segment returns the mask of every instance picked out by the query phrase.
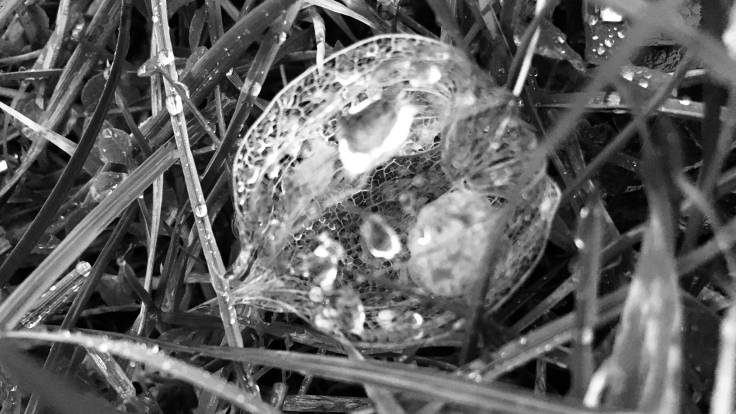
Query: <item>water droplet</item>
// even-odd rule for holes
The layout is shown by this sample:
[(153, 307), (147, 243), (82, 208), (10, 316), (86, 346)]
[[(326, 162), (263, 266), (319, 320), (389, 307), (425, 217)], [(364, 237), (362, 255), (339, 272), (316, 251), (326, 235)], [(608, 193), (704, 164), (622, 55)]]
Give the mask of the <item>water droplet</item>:
[(578, 238), (575, 238), (574, 241), (575, 246), (579, 249), (583, 249), (585, 247), (585, 243), (582, 239)]
[(601, 45), (596, 49), (596, 53), (600, 56), (604, 55), (606, 52), (607, 51), (605, 47)]
[(621, 74), (621, 75), (624, 79), (629, 81), (633, 81), (635, 73), (634, 72), (632, 69), (627, 67), (627, 68), (622, 69)]
[(621, 97), (618, 93), (614, 92), (612, 92), (606, 96), (606, 103), (609, 105), (613, 106), (617, 106), (621, 104)]
[(605, 22), (614, 23), (619, 23), (623, 21), (623, 16), (618, 13), (609, 7), (604, 7), (600, 13), (601, 21)]
[(194, 208), (194, 215), (199, 218), (203, 218), (207, 216), (208, 212), (208, 211), (207, 207), (205, 203), (197, 204)]
[(590, 213), (590, 209), (588, 207), (584, 207), (580, 209), (579, 213), (579, 217), (582, 219), (583, 219), (587, 218)]
[(374, 257), (386, 259), (391, 259), (401, 251), (401, 243), (398, 234), (388, 224), (382, 216), (375, 214), (369, 214), (365, 219), (360, 228), (360, 232), (362, 239), (369, 251)]
[(310, 290), (308, 294), (309, 299), (313, 302), (322, 302), (325, 298), (324, 291), (319, 287), (315, 286), (310, 289)]
[(594, 336), (593, 330), (589, 328), (584, 328), (581, 334), (581, 341), (583, 345), (591, 344), (593, 340)]
[(75, 272), (80, 275), (87, 276), (91, 269), (91, 266), (89, 262), (83, 261), (81, 261), (76, 264), (75, 268)]
[(604, 41), (604, 45), (609, 48), (613, 46), (614, 44), (614, 43), (613, 39), (609, 38), (606, 38)]
[(416, 329), (422, 326), (424, 322), (424, 319), (421, 314), (414, 312), (412, 315), (412, 327)]
[(392, 321), (396, 318), (396, 312), (390, 309), (384, 309), (380, 311), (379, 311), (377, 315), (377, 319), (380, 321), (385, 321), (383, 322)]
[(642, 79), (638, 81), (638, 85), (643, 88), (648, 88), (649, 84), (648, 80), (644, 79)]
[(253, 96), (258, 96), (261, 90), (262, 86), (259, 82), (253, 82), (252, 86), (250, 88), (250, 95)]

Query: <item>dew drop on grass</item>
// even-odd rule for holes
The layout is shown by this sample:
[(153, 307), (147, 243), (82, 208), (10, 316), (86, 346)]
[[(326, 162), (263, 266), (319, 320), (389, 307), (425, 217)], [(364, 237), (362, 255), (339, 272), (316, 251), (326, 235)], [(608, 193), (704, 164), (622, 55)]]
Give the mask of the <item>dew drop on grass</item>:
[(586, 207), (581, 208), (579, 212), (579, 216), (582, 220), (583, 219), (587, 218), (590, 213), (590, 209), (586, 206)]
[(313, 302), (318, 302), (316, 303), (322, 302), (325, 298), (324, 292), (321, 287), (315, 286), (313, 286), (310, 290), (308, 294), (309, 299)]
[(207, 216), (208, 212), (208, 211), (207, 207), (205, 203), (202, 203), (195, 206), (193, 211), (195, 216), (199, 218), (203, 218)]
[(101, 201), (115, 190), (119, 184), (121, 182), (127, 177), (127, 173), (120, 173), (109, 171), (101, 172), (95, 175), (91, 180), (91, 184), (89, 190), (87, 202), (97, 203)]
[(582, 239), (578, 238), (575, 238), (574, 241), (575, 246), (579, 249), (583, 249), (585, 247), (585, 243)]

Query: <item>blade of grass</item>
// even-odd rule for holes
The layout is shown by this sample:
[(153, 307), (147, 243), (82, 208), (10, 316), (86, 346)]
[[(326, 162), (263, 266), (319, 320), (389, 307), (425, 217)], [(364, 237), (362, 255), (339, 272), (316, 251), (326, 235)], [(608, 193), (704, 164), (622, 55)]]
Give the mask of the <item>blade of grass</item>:
[(131, 134), (142, 153), (147, 157), (151, 155), (153, 151), (140, 130), (133, 117), (126, 100), (122, 94), (117, 90), (115, 93), (115, 102), (123, 117), (127, 127), (131, 132)]
[[(560, 0), (551, 0), (537, 3), (536, 10), (534, 17), (527, 27), (520, 41), (519, 47), (517, 49), (508, 71), (508, 75), (506, 88), (510, 90), (514, 90), (514, 84), (518, 84), (520, 79), (526, 79), (526, 74), (522, 75), (522, 69), (526, 61), (530, 62), (536, 46), (539, 33), (539, 26), (546, 15), (554, 9)], [(519, 92), (514, 94), (518, 96)]]
[(11, 84), (14, 82), (32, 80), (51, 79), (60, 76), (62, 69), (32, 69), (26, 70), (0, 73), (0, 85), (5, 84)]
[(0, 109), (20, 122), (26, 127), (37, 133), (37, 136), (55, 145), (60, 149), (69, 155), (73, 155), (76, 148), (77, 144), (65, 137), (37, 123), (11, 107), (1, 102), (0, 103)]
[(67, 304), (71, 297), (76, 295), (90, 273), (91, 265), (87, 262), (81, 262), (77, 263), (73, 269), (57, 283), (52, 286), (40, 299), (39, 302), (34, 305), (34, 309), (23, 317), (19, 324), (26, 328), (32, 328), (41, 323), (48, 317), (58, 310), (62, 306)]
[[(724, 414), (733, 412), (736, 378), (736, 366), (733, 361), (736, 360), (736, 335), (734, 335), (734, 327), (736, 327), (736, 307), (731, 305), (721, 323), (718, 363), (716, 367), (714, 391), (711, 400), (711, 414)], [(714, 231), (714, 241), (718, 246), (724, 258), (729, 275), (732, 279), (736, 273), (736, 261), (728, 240), (724, 240), (722, 231), (723, 227), (714, 207), (705, 194), (697, 187), (693, 185), (683, 176), (679, 176), (677, 182), (679, 187), (686, 196), (712, 224)]]
[(733, 412), (734, 408), (734, 384), (736, 384), (736, 367), (733, 365), (736, 360), (736, 303), (732, 303), (721, 323), (720, 349), (718, 357), (718, 364), (716, 370), (715, 388), (711, 400), (711, 414), (729, 414)]
[(134, 402), (136, 398), (136, 390), (130, 378), (126, 375), (124, 370), (112, 355), (87, 349), (87, 357), (99, 375), (106, 380), (107, 384), (113, 389), (118, 396), (119, 401), (125, 404)]
[(350, 17), (364, 24), (373, 29), (378, 29), (380, 25), (349, 7), (343, 5), (333, 0), (306, 0), (306, 2), (313, 5), (338, 14)]
[[(379, 414), (404, 414), (405, 412), (401, 405), (396, 400), (389, 389), (365, 385), (365, 389), (366, 393), (373, 402)], [(340, 336), (339, 341), (349, 358), (359, 361), (365, 361), (364, 357), (352, 344), (347, 338), (341, 337)]]
[(601, 268), (601, 251), (603, 247), (603, 232), (604, 212), (599, 203), (599, 198), (597, 194), (590, 197), (590, 203), (579, 212), (579, 235), (576, 240), (579, 250), (579, 261), (576, 271), (578, 281), (575, 304), (575, 313), (576, 325), (573, 340), (573, 350), (571, 358), (572, 384), (569, 394), (576, 399), (581, 399), (584, 395), (594, 369), (593, 350), (594, 329), (596, 325), (597, 305), (597, 291)]
[[(698, 177), (698, 187), (705, 196), (707, 201), (712, 201), (718, 179), (733, 143), (733, 137), (736, 130), (736, 86), (730, 89), (725, 115), (721, 124), (721, 107), (717, 96), (710, 97), (705, 103), (705, 114), (703, 122), (704, 128), (702, 136), (709, 138), (703, 146), (703, 162)], [(683, 252), (689, 250), (695, 245), (700, 234), (703, 218), (702, 212), (695, 213), (688, 216), (688, 222), (681, 248)], [(705, 124), (714, 124), (719, 128), (711, 127), (706, 129)], [(700, 290), (697, 286), (691, 291), (696, 295)]]
[[(701, 136), (699, 141), (702, 149), (702, 166), (698, 172), (698, 185), (708, 199), (711, 199), (713, 188), (721, 169), (723, 160), (726, 154), (718, 151), (727, 151), (731, 141), (736, 123), (733, 119), (726, 118), (725, 122), (721, 122), (721, 108), (725, 101), (726, 95), (725, 90), (707, 78), (702, 86), (704, 117), (700, 127)], [(721, 18), (728, 14), (725, 5), (718, 2), (707, 2), (702, 5), (701, 9), (702, 31), (717, 38), (721, 38), (727, 21)], [(701, 211), (695, 210), (686, 218), (687, 223), (680, 248), (682, 252), (689, 250), (695, 245), (701, 233), (703, 215)], [(686, 282), (690, 291), (696, 296), (703, 287), (703, 282), (692, 280)], [(733, 96), (729, 100), (728, 111), (732, 118), (736, 108)], [(734, 89), (733, 84), (729, 89), (731, 96)]]
[[(162, 203), (164, 180), (163, 173), (153, 181), (152, 188), (152, 202), (151, 221), (147, 234), (147, 254), (146, 267), (144, 279), (144, 289), (150, 292), (152, 285), (153, 269), (155, 258), (155, 253), (161, 221)], [(160, 71), (156, 71), (150, 77), (149, 88), (151, 92), (150, 100), (152, 117), (157, 116), (163, 109), (163, 99), (161, 90), (162, 86), (162, 76)], [(139, 313), (132, 325), (130, 331), (140, 336), (145, 334), (149, 329), (148, 313), (152, 310), (146, 303), (141, 303)], [(155, 59), (159, 51), (156, 32), (153, 32), (150, 40), (151, 50), (149, 55), (151, 59)], [(136, 367), (131, 363), (128, 367), (128, 373), (132, 373)], [(146, 138), (142, 136), (138, 139), (148, 145)], [(172, 241), (174, 236), (172, 233)]]
[(41, 50), (37, 49), (29, 52), (23, 53), (17, 55), (0, 58), (0, 65), (9, 65), (7, 66), (18, 64), (23, 62), (29, 60), (33, 59), (37, 57), (41, 54)]
[[(207, 11), (208, 27), (208, 31), (210, 39), (210, 43), (213, 44), (224, 34), (224, 28), (223, 24), (221, 0), (205, 0), (205, 6)], [(226, 130), (224, 116), (222, 110), (221, 104), (223, 97), (221, 92), (220, 85), (216, 85), (214, 91), (214, 99), (217, 105), (217, 118), (220, 136), (224, 136)]]
[(462, 32), (452, 11), (445, 0), (427, 0), (427, 2), (434, 14), (436, 20), (438, 24), (442, 29), (451, 39), (453, 39), (456, 46), (467, 53), (468, 47)]
[(313, 27), (316, 46), (316, 56), (315, 63), (318, 67), (323, 68), (326, 50), (326, 34), (325, 23), (315, 7), (311, 7), (307, 9)]
[[(507, 89), (513, 81), (513, 87), (509, 88), (516, 97), (520, 96), (527, 78), (528, 73), (531, 67), (532, 59), (537, 47), (540, 33), (539, 25), (544, 15), (542, 14), (549, 6), (553, 5), (554, 1), (541, 0), (537, 0), (535, 4), (535, 20), (538, 20), (535, 25), (534, 19), (524, 35), (531, 33), (530, 37), (523, 39), (526, 42), (521, 45), (525, 48), (517, 48), (510, 70), (514, 70), (513, 77), (509, 76), (507, 84)], [(518, 67), (514, 67), (514, 63), (518, 63)], [(518, 56), (522, 56), (521, 60)]]

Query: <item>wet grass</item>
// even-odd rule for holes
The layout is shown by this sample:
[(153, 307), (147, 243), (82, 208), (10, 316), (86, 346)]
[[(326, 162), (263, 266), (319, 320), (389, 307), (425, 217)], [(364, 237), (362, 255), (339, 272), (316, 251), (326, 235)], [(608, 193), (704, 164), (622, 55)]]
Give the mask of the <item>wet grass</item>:
[[(32, 3), (8, 1), (0, 8), (0, 93), (4, 115), (0, 172), (0, 412), (216, 412), (222, 410), (320, 412), (479, 412), (484, 411), (574, 413), (647, 411), (726, 414), (734, 411), (734, 356), (733, 257), (736, 174), (731, 150), (734, 127), (736, 48), (726, 10), (717, 2), (686, 1), (678, 10), (666, 1), (613, 0), (546, 2), (535, 5), (524, 0), (447, 2), (294, 0), (157, 2), (63, 0)], [(369, 36), (399, 31), (434, 36), (462, 48), (496, 83), (518, 91), (522, 117), (537, 131), (541, 143), (529, 156), (549, 159), (549, 173), (564, 191), (546, 251), (529, 280), (500, 306), (471, 302), (468, 328), (430, 346), (371, 348), (351, 345), (344, 337), (327, 335), (295, 317), (234, 308), (229, 301), (229, 273), (241, 248), (233, 229), (229, 158), (243, 134), (283, 85), (331, 52)], [(219, 312), (197, 307), (208, 300), (218, 304)], [(700, 24), (685, 23), (696, 12)], [(665, 59), (646, 58), (664, 52)]]

